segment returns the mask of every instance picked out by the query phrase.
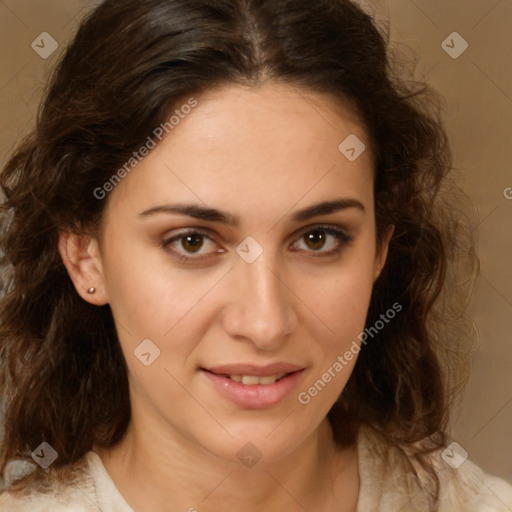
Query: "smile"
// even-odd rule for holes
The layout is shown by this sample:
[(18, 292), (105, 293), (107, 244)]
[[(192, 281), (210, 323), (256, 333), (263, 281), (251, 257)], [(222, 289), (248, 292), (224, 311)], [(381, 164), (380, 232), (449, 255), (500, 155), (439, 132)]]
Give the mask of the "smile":
[(289, 371), (275, 371), (275, 365), (264, 368), (249, 368), (245, 366), (246, 370), (238, 366), (234, 372), (222, 370), (229, 370), (229, 368), (218, 368), (210, 370), (201, 368), (201, 372), (208, 380), (208, 384), (214, 388), (221, 396), (237, 406), (246, 409), (261, 409), (275, 406), (288, 397), (297, 386), (306, 369), (295, 366), (287, 365), (280, 365), (282, 370), (286, 369)]

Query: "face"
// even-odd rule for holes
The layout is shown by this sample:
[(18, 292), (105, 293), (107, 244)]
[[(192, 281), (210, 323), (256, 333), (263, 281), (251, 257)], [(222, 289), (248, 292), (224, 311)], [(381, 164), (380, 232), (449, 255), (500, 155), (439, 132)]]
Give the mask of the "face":
[[(234, 86), (206, 94), (161, 143), (108, 194), (96, 252), (92, 248), (88, 276), (98, 293), (88, 296), (77, 287), (87, 301), (110, 304), (129, 372), (133, 421), (190, 443), (225, 459), (236, 460), (237, 452), (248, 441), (257, 446), (267, 461), (278, 460), (315, 434), (343, 389), (355, 365), (373, 285), (384, 263), (387, 244), (377, 252), (374, 215), (372, 158), (365, 131), (353, 116), (338, 109), (326, 98), (275, 83), (255, 89)], [(354, 135), (367, 147), (356, 159), (360, 146)], [(351, 144), (339, 146), (349, 135)]]

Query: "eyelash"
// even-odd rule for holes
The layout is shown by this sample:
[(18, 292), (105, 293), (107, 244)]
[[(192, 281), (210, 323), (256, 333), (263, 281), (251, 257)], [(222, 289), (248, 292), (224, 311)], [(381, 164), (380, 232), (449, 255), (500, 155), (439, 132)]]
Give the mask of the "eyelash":
[[(333, 256), (341, 251), (344, 245), (350, 244), (355, 238), (344, 231), (327, 225), (317, 225), (302, 232), (298, 239), (298, 241), (307, 234), (317, 231), (322, 231), (329, 235), (334, 236), (338, 241), (337, 247), (329, 251), (305, 251), (308, 252), (312, 252), (311, 257), (326, 257)], [(199, 256), (188, 256), (176, 250), (169, 247), (172, 243), (190, 235), (201, 235), (211, 240), (211, 236), (207, 233), (199, 229), (194, 229), (179, 234), (163, 241), (162, 243), (162, 247), (169, 252), (173, 253), (180, 261), (185, 262), (202, 260), (211, 256), (211, 253)], [(315, 252), (319, 252), (319, 254), (315, 254)]]

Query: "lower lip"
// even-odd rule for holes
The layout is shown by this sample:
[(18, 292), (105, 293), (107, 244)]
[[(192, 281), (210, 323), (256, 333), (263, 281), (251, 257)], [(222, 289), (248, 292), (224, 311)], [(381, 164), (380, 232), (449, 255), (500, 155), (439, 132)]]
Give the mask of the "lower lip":
[(257, 409), (268, 408), (276, 405), (291, 393), (296, 386), (304, 371), (300, 370), (290, 374), (272, 384), (266, 385), (245, 385), (240, 382), (234, 381), (228, 377), (215, 374), (205, 370), (201, 370), (204, 375), (209, 379), (223, 396), (240, 407), (248, 409)]

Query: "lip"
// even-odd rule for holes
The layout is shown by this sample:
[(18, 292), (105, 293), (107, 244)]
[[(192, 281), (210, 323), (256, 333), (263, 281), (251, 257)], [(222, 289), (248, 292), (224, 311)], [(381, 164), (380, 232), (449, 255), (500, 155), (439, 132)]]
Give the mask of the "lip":
[[(262, 367), (257, 367), (253, 365), (230, 365), (215, 368), (215, 372), (202, 368), (201, 373), (205, 375), (222, 396), (241, 408), (248, 409), (263, 409), (275, 406), (287, 397), (297, 386), (305, 370), (302, 366), (278, 364)], [(232, 380), (225, 375), (245, 375), (266, 376), (278, 373), (289, 373), (284, 377), (275, 383), (267, 385), (246, 385)]]

